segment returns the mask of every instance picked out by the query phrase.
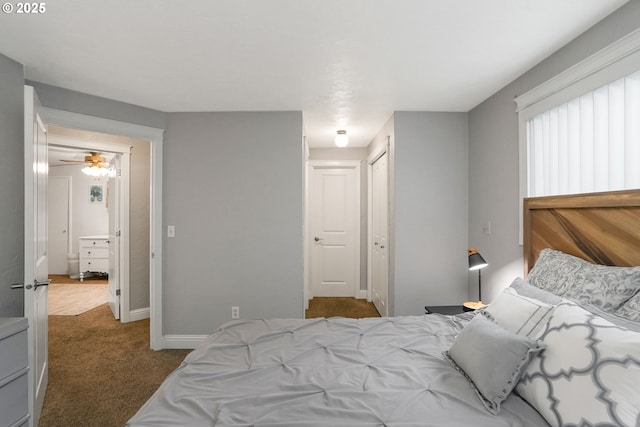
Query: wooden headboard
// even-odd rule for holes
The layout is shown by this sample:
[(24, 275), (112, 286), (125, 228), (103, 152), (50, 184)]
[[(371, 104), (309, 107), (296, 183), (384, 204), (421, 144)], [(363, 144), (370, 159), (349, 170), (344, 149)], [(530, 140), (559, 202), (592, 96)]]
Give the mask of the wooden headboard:
[(534, 264), (540, 251), (548, 247), (576, 256), (597, 264), (619, 266), (640, 266), (640, 190), (629, 190), (612, 192), (530, 198), (524, 199), (524, 233), (523, 237), (524, 249), (524, 271), (525, 277)]

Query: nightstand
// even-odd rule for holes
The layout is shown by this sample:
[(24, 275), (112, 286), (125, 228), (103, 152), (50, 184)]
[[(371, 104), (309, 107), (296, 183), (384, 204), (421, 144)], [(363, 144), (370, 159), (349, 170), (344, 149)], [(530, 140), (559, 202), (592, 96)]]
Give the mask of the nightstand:
[(447, 306), (425, 306), (425, 314), (430, 314), (435, 313), (447, 315), (452, 315), (464, 313), (462, 305), (449, 305)]

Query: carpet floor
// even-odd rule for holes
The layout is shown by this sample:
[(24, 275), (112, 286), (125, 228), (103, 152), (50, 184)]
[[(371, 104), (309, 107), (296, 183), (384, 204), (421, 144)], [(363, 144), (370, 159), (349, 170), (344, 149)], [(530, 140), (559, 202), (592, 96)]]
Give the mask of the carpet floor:
[(150, 349), (149, 319), (123, 324), (114, 319), (106, 303), (99, 307), (77, 316), (49, 316), (49, 383), (39, 424), (40, 427), (68, 427), (72, 426), (95, 427), (122, 426), (144, 403), (164, 380), (180, 363), (190, 350), (170, 350), (154, 351)]
[(309, 301), (309, 307), (306, 311), (305, 318), (330, 317), (347, 317), (352, 318), (381, 317), (373, 304), (364, 299), (358, 299), (346, 297), (341, 298), (329, 297), (316, 297)]

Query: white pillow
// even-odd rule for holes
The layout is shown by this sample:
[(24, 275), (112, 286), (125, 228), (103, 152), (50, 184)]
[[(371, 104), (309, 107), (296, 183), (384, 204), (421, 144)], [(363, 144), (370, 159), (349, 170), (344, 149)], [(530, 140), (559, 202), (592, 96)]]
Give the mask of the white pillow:
[(548, 313), (552, 310), (553, 306), (540, 301), (536, 299), (527, 297), (520, 295), (512, 288), (506, 288), (494, 301), (487, 306), (486, 311), (502, 327), (516, 334), (527, 336), (531, 336), (543, 326)]
[(552, 426), (575, 425), (640, 426), (640, 333), (618, 326), (584, 309), (572, 302), (566, 300), (555, 308), (540, 338), (548, 346), (543, 354), (535, 356), (524, 372), (516, 389), (519, 395), (532, 405)]

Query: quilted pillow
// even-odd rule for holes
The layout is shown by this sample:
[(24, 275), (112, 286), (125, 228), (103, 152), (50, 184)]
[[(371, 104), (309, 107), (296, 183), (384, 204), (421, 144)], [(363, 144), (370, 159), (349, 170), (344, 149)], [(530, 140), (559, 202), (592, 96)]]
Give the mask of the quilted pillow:
[(615, 311), (616, 316), (617, 315), (640, 323), (640, 292), (637, 292), (632, 298), (627, 301)]
[(528, 276), (527, 281), (532, 285), (550, 292), (584, 304), (592, 304), (608, 312), (613, 312), (635, 294), (640, 288), (640, 267), (616, 267), (593, 264), (582, 259), (562, 252), (546, 248), (541, 251), (539, 258)]
[(524, 336), (517, 335), (503, 328), (481, 313), (473, 318), (458, 335), (451, 347), (444, 355), (455, 368), (465, 376), (487, 410), (494, 415), (499, 413), (501, 402), (505, 400), (516, 385), (521, 374), (533, 355), (544, 349), (544, 344), (540, 342)]
[(547, 347), (544, 353), (535, 356), (529, 364), (516, 388), (517, 393), (527, 401), (553, 426), (576, 425), (595, 425), (638, 426), (640, 422), (640, 339), (640, 333), (618, 326), (586, 310), (572, 302), (566, 300), (556, 307), (540, 337)]

